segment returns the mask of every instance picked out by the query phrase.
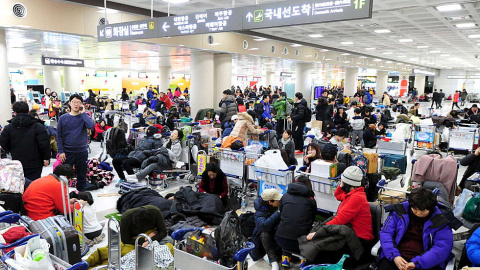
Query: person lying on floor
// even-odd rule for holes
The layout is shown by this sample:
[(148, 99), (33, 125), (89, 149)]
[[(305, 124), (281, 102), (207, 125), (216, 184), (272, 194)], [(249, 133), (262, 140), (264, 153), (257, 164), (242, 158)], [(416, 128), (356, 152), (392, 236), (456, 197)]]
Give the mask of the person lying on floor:
[(136, 175), (138, 181), (144, 180), (150, 173), (156, 170), (166, 170), (171, 169), (175, 167), (176, 162), (180, 161), (180, 159), (182, 152), (181, 140), (184, 136), (181, 130), (176, 129), (171, 132), (170, 138), (162, 147), (158, 149), (154, 149), (150, 151), (146, 151), (146, 154), (151, 156), (142, 162), (141, 169)]

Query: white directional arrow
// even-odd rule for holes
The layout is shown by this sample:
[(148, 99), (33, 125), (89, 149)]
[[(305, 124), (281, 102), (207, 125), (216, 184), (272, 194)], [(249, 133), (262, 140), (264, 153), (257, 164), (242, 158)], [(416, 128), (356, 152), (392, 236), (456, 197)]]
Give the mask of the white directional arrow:
[(250, 11), (246, 16), (246, 20), (247, 18), (248, 22), (252, 22), (250, 21), (252, 20), (254, 16), (253, 15)]
[(162, 29), (166, 32), (167, 32), (167, 29), (171, 27), (166, 23), (168, 22), (164, 22), (163, 27), (162, 25)]
[(100, 36), (102, 36), (103, 38), (104, 34), (104, 30), (102, 30), (104, 29), (100, 30)]

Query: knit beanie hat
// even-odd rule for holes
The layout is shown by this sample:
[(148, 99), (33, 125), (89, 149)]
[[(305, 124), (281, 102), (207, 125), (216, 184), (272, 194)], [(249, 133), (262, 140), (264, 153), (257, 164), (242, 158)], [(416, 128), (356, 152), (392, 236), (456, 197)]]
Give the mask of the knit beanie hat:
[(344, 172), (342, 173), (341, 178), (341, 179), (344, 183), (349, 185), (353, 187), (360, 187), (363, 178), (363, 174), (362, 170), (358, 167), (354, 166), (349, 166), (351, 167), (346, 168)]

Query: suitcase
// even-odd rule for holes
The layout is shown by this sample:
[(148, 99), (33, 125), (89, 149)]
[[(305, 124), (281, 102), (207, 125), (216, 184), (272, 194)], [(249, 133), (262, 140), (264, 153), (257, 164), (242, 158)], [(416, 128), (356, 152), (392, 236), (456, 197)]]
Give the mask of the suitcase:
[(403, 155), (389, 154), (387, 154), (384, 160), (384, 167), (393, 167), (398, 168), (400, 169), (402, 174), (404, 174), (406, 173), (407, 163), (407, 156)]
[(61, 238), (62, 244), (62, 251), (63, 255), (62, 256), (63, 260), (68, 262), (72, 265), (82, 261), (82, 253), (78, 231), (70, 223), (64, 216), (56, 216), (54, 217), (50, 217), (51, 223), (56, 225)]
[(137, 189), (146, 187), (145, 185), (137, 183), (121, 182), (119, 188), (119, 194), (123, 194), (129, 192), (129, 191)]
[(18, 193), (9, 193), (3, 192), (1, 193), (0, 194), (0, 206), (4, 208), (6, 210), (10, 210), (14, 212), (14, 213), (23, 214), (24, 210), (24, 205), (22, 197), (22, 194)]
[(381, 174), (379, 173), (370, 173), (366, 175), (367, 181), (367, 185), (366, 189), (367, 201), (371, 202), (375, 202), (377, 200), (379, 188), (378, 189), (377, 184), (381, 179)]
[(379, 154), (376, 153), (364, 152), (364, 156), (368, 159), (367, 170), (367, 174), (371, 174), (379, 172), (378, 171), (378, 160)]

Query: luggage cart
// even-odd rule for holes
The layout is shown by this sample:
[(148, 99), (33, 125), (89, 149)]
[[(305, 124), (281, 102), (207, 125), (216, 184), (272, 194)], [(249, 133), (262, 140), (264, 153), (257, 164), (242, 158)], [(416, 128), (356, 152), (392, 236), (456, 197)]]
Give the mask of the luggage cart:
[(253, 169), (254, 173), (253, 173), (257, 181), (257, 194), (260, 196), (265, 189), (269, 189), (273, 188), (280, 192), (281, 194), (285, 194), (287, 190), (289, 184), (293, 182), (294, 178), (294, 173), (297, 166), (291, 166), (285, 170), (279, 170), (258, 166), (252, 165)]
[(412, 133), (413, 143), (412, 148), (409, 155), (413, 156), (416, 150), (430, 151), (429, 150), (433, 151), (437, 149), (436, 125), (421, 126), (419, 125), (412, 125)]
[(341, 176), (335, 177), (336, 178), (328, 177), (322, 177), (309, 173), (302, 171), (303, 167), (297, 172), (308, 177), (312, 184), (312, 188), (314, 192), (317, 205), (318, 211), (323, 212), (330, 213), (336, 213), (339, 206), (341, 202), (335, 198), (334, 193), (336, 189), (340, 183)]
[(254, 244), (250, 242), (246, 242), (246, 247), (238, 251), (234, 255), (234, 260), (237, 261), (237, 265), (232, 267), (223, 266), (215, 262), (204, 259), (191, 254), (186, 251), (186, 240), (184, 240), (185, 234), (202, 228), (194, 228), (192, 229), (181, 229), (176, 231), (171, 235), (172, 239), (176, 241), (175, 247), (174, 260), (174, 266), (176, 270), (188, 270), (192, 269), (199, 270), (244, 270), (248, 269), (248, 264), (246, 260), (247, 255), (255, 248)]
[(376, 153), (381, 154), (393, 154), (406, 155), (407, 146), (408, 138), (403, 141), (393, 141), (387, 138), (387, 140), (380, 138), (377, 142), (377, 146)]
[(477, 129), (475, 128), (471, 130), (451, 130), (449, 135), (448, 142), (448, 148), (449, 152), (452, 151), (451, 153), (455, 158), (455, 150), (460, 151), (465, 151), (468, 153), (472, 153), (474, 150), (474, 146), (477, 140), (476, 141), (477, 133)]

